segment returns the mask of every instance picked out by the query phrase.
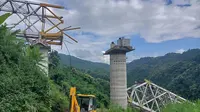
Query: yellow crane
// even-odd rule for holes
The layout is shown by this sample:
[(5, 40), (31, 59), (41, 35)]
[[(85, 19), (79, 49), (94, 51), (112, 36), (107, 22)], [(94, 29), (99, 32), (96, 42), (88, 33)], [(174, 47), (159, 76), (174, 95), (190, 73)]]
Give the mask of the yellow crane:
[(95, 95), (80, 94), (76, 94), (76, 87), (71, 87), (70, 90), (70, 107), (69, 112), (96, 112), (96, 99)]

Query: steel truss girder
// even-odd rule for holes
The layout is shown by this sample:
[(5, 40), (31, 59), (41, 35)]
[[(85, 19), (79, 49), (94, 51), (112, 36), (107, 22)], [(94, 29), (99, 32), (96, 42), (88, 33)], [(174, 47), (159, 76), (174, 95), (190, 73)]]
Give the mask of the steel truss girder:
[[(18, 16), (20, 20), (18, 21), (9, 28), (11, 29), (16, 28), (20, 25), (23, 24), (27, 27), (22, 30), (18, 36), (27, 38), (31, 38), (32, 35), (34, 35), (33, 38), (41, 39), (41, 38), (46, 40), (47, 43), (52, 44), (58, 45), (62, 45), (63, 39), (63, 35), (64, 35), (76, 42), (78, 42), (70, 36), (65, 33), (64, 32), (66, 28), (62, 29), (59, 26), (64, 23), (64, 22), (61, 17), (55, 14), (51, 9), (51, 8), (62, 9), (65, 7), (50, 4), (40, 3), (36, 3), (27, 1), (15, 0), (1, 0), (0, 3), (0, 13), (1, 11), (5, 12), (9, 12)], [(40, 24), (41, 28), (41, 29), (36, 26), (36, 24)], [(48, 25), (49, 25), (50, 28), (45, 27)], [(30, 30), (32, 33), (26, 31)], [(49, 12), (47, 15), (46, 12)], [(50, 23), (47, 24), (47, 21), (48, 22)], [(56, 35), (59, 34), (61, 35)]]
[[(52, 4), (37, 3), (28, 1), (16, 0), (1, 0), (0, 3), (0, 11), (11, 12), (13, 13), (26, 14), (28, 15), (30, 11), (30, 8), (33, 8), (34, 6), (47, 7), (56, 8), (63, 9), (63, 8), (62, 6), (50, 5)], [(10, 4), (11, 7), (7, 8), (4, 8), (7, 3), (11, 3)], [(19, 6), (18, 7), (17, 9), (17, 7), (13, 7), (14, 4)], [(28, 10), (24, 10), (23, 8), (25, 8), (25, 7), (22, 6), (26, 6), (26, 8)], [(32, 14), (32, 16), (37, 16), (37, 14)], [(22, 4), (20, 5), (17, 4)], [(42, 16), (41, 14), (40, 16)], [(20, 10), (21, 9), (23, 10)]]
[(162, 107), (165, 107), (167, 104), (172, 103), (180, 103), (185, 101), (187, 100), (183, 98), (161, 87), (149, 81), (147, 81), (141, 84), (136, 84), (127, 89), (128, 100), (131, 105), (137, 107), (142, 108), (144, 110), (151, 112), (160, 112)]

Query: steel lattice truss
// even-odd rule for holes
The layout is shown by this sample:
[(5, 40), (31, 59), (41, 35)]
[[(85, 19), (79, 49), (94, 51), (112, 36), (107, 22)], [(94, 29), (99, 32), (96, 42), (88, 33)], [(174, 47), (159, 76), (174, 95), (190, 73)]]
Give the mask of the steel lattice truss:
[(129, 88), (128, 88), (127, 92), (128, 94), (128, 98), (129, 102), (132, 106), (141, 108), (145, 110), (145, 111), (156, 112), (160, 112), (162, 107), (163, 107), (167, 104), (172, 103), (180, 103), (187, 100), (163, 88), (155, 84), (150, 82), (151, 81), (145, 81), (144, 83), (140, 84), (136, 84)]
[[(61, 26), (64, 22), (63, 17), (57, 15), (54, 10), (55, 9), (59, 10), (60, 9), (64, 9), (64, 7), (50, 4), (42, 3), (36, 3), (27, 1), (19, 0), (0, 0), (0, 12), (8, 12), (13, 14), (11, 15), (15, 15), (13, 19), (12, 18), (12, 22), (14, 22), (10, 28), (11, 29), (18, 28), (22, 31), (16, 36), (21, 37), (29, 38), (33, 39), (41, 39), (45, 40), (49, 44), (58, 45), (62, 45), (63, 37), (64, 35), (76, 42), (78, 42), (77, 41), (65, 33), (63, 32), (65, 31), (78, 29), (80, 28), (70, 28), (72, 27), (61, 28)], [(21, 26), (25, 26), (25, 28), (23, 27)]]

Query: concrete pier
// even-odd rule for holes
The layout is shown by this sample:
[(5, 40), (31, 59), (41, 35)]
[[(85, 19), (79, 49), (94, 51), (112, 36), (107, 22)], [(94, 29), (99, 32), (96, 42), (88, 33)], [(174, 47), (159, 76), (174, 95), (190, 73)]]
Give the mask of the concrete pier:
[(40, 48), (40, 53), (42, 54), (42, 58), (43, 58), (41, 62), (40, 61), (41, 65), (39, 65), (43, 72), (48, 76), (49, 66), (48, 53), (50, 49), (50, 46), (43, 40), (38, 40), (33, 42), (32, 41), (32, 46), (36, 46)]
[(111, 43), (110, 47), (111, 47), (110, 49), (106, 51), (104, 55), (110, 55), (110, 99), (113, 104), (117, 104), (123, 108), (126, 108), (127, 106), (127, 80), (126, 63), (126, 53), (134, 50), (130, 44), (130, 39), (120, 38), (119, 39), (116, 46), (114, 42)]

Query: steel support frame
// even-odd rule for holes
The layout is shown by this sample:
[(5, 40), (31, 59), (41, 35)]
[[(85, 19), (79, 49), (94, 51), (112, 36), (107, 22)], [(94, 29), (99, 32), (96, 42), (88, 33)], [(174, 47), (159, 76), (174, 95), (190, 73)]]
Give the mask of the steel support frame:
[[(19, 18), (21, 20), (16, 23), (11, 27), (10, 27), (11, 29), (15, 28), (20, 24), (23, 22), (23, 23), (28, 27), (23, 30), (20, 30), (25, 34), (23, 35), (27, 35), (25, 33), (29, 28), (32, 32), (33, 31), (32, 27), (33, 28), (39, 33), (39, 30), (35, 25), (37, 22), (42, 21), (42, 16), (40, 12), (39, 11), (41, 7), (40, 4), (35, 3), (26, 1), (12, 0), (6, 0), (2, 3), (1, 1), (0, 6), (0, 11), (9, 12), (13, 14), (16, 14)], [(28, 18), (34, 17), (32, 16), (36, 17), (34, 16), (38, 17), (36, 18), (38, 19), (33, 22), (31, 22)], [(26, 21), (28, 22), (25, 22)]]
[[(64, 22), (62, 19), (62, 17), (56, 15), (50, 8), (56, 8), (61, 9), (65, 8), (60, 6), (42, 3), (36, 3), (27, 1), (13, 0), (1, 0), (0, 3), (0, 13), (1, 11), (5, 12), (9, 12), (18, 16), (20, 20), (11, 27), (10, 28), (10, 29), (17, 28), (20, 24), (24, 24), (26, 27), (25, 29), (21, 30), (20, 34), (18, 34), (20, 37), (31, 38), (31, 35), (34, 35), (33, 38), (44, 39), (50, 44), (62, 45), (63, 39), (63, 35), (62, 35), (58, 37), (54, 37), (54, 39), (48, 39), (48, 37), (43, 36), (46, 34), (50, 34), (50, 31), (52, 31), (51, 33), (57, 31), (53, 29), (57, 29), (58, 32), (55, 33), (61, 32), (61, 34), (63, 34), (74, 41), (77, 42), (75, 39), (63, 32), (69, 30), (80, 29), (78, 28), (72, 28), (70, 29), (66, 28), (62, 29), (58, 26), (60, 25), (64, 23)], [(51, 25), (52, 25), (49, 29), (45, 29), (46, 23), (48, 20)], [(41, 22), (41, 29), (38, 29), (35, 25), (39, 22)], [(27, 33), (27, 30), (31, 30), (30, 31), (35, 33), (34, 30), (35, 30), (37, 34), (31, 34)], [(47, 11), (51, 14), (46, 15), (45, 11)], [(58, 23), (55, 23), (55, 21), (58, 21)], [(35, 36), (38, 35), (38, 37)], [(35, 19), (30, 19), (33, 18)], [(30, 21), (33, 20), (35, 21)], [(30, 36), (25, 36), (28, 35)]]
[(127, 97), (130, 104), (134, 106), (139, 107), (147, 111), (152, 112), (160, 112), (162, 107), (164, 107), (169, 103), (180, 103), (185, 101), (187, 100), (183, 98), (161, 87), (151, 82), (147, 81), (141, 84), (136, 84), (127, 89)]

